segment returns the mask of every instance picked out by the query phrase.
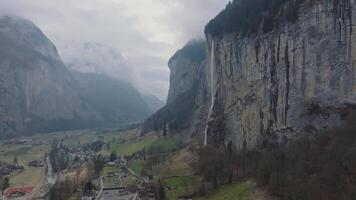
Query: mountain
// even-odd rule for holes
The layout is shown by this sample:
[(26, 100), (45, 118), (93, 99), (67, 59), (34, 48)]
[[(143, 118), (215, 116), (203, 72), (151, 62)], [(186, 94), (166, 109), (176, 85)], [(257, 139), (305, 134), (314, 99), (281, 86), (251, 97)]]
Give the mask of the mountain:
[(0, 137), (13, 137), (17, 135), (25, 135), (35, 133), (84, 128), (118, 126), (143, 120), (150, 114), (150, 110), (137, 91), (128, 84), (99, 75), (81, 74), (73, 74), (66, 68), (58, 54), (55, 45), (31, 22), (22, 18), (10, 16), (0, 16)]
[(0, 52), (0, 132), (1, 136), (8, 135), (12, 135), (16, 133), (25, 134), (31, 133), (83, 127), (87, 126), (87, 121), (91, 118), (95, 118), (94, 114), (90, 112), (77, 93), (76, 84), (71, 75), (62, 62), (53, 43), (30, 21), (18, 17), (0, 16), (0, 41), (1, 45)]
[(114, 127), (119, 125), (132, 123), (141, 121), (148, 117), (153, 112), (143, 99), (138, 91), (128, 83), (103, 75), (92, 73), (81, 73), (76, 71), (72, 71), (74, 79), (78, 82), (79, 92), (89, 107), (95, 111), (101, 118), (103, 126)]
[[(184, 110), (178, 110), (184, 117), (183, 122), (191, 124), (189, 116), (203, 116), (195, 123), (203, 125), (193, 129), (189, 126), (171, 130), (184, 135), (188, 138), (195, 138), (206, 144), (229, 143), (240, 149), (246, 147), (250, 148), (257, 147), (264, 148), (274, 145), (286, 143), (291, 138), (301, 135), (310, 135), (344, 125), (355, 111), (356, 99), (355, 91), (356, 85), (356, 76), (354, 59), (356, 55), (354, 48), (356, 40), (352, 23), (355, 19), (356, 5), (355, 1), (333, 1), (305, 0), (293, 1), (235, 0), (227, 5), (223, 11), (207, 25), (205, 30), (207, 51), (206, 58), (199, 70), (191, 64), (185, 63), (177, 69), (184, 71), (189, 68), (188, 73), (193, 74), (193, 80), (199, 80), (198, 88), (190, 95), (185, 92), (186, 96), (174, 95), (165, 108), (154, 115), (145, 123), (148, 132), (153, 125), (159, 129), (166, 128), (175, 118), (165, 116), (176, 111), (168, 105), (176, 103)], [(170, 94), (176, 94), (176, 88), (181, 88), (180, 81), (184, 80), (181, 74), (172, 72)], [(190, 102), (188, 106), (182, 108), (182, 102)]]
[(204, 68), (205, 66), (205, 56), (206, 54), (204, 41), (190, 41), (183, 48), (175, 53), (169, 61), (169, 67), (171, 72), (169, 93), (166, 105), (145, 121), (142, 128), (143, 133), (147, 133), (153, 130), (167, 129), (172, 134), (177, 134), (183, 132), (189, 133), (181, 136), (188, 141), (192, 135), (199, 135), (200, 131), (204, 126), (206, 118), (206, 107), (208, 99), (206, 89), (206, 81)]
[(199, 68), (202, 62), (205, 58), (206, 53), (205, 52), (205, 42), (201, 40), (194, 40), (187, 43), (182, 49), (177, 51), (170, 59), (168, 64), (170, 71), (170, 86), (167, 101), (169, 103), (173, 101), (176, 97), (190, 89), (192, 87), (199, 72)]
[(155, 113), (157, 111), (165, 105), (165, 103), (157, 97), (151, 94), (143, 94), (141, 95), (143, 99), (148, 106), (151, 112), (151, 113)]

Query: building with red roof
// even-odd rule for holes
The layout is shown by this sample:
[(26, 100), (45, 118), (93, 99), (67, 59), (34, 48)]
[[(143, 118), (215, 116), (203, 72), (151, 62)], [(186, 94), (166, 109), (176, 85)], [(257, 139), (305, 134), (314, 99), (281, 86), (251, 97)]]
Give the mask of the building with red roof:
[(4, 192), (3, 196), (4, 200), (29, 200), (31, 199), (31, 195), (33, 190), (33, 187), (29, 186), (30, 187), (15, 187), (7, 188)]

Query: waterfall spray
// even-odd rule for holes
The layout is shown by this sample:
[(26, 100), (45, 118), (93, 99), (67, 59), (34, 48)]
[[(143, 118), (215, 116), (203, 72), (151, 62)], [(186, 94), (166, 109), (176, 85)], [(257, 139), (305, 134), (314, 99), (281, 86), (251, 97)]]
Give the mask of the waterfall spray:
[(210, 105), (208, 116), (205, 129), (204, 142), (204, 146), (208, 145), (207, 144), (208, 137), (208, 133), (209, 121), (213, 110), (215, 99), (215, 88), (214, 84), (215, 62), (215, 43), (213, 39), (212, 41), (211, 47), (210, 64), (210, 96), (211, 100)]

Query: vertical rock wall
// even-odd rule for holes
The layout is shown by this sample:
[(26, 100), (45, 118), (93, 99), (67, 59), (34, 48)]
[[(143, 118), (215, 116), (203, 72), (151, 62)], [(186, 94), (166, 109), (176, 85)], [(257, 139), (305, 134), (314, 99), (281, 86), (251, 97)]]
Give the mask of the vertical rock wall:
[[(352, 22), (356, 21), (354, 13), (356, 9), (356, 2), (350, 1), (323, 1), (302, 10), (296, 23), (284, 25), (278, 29), (266, 34), (258, 34), (247, 37), (240, 37), (237, 33), (214, 37), (207, 35), (210, 56), (214, 54), (216, 96), (208, 127), (208, 143), (222, 142), (233, 142), (239, 149), (243, 146), (253, 147), (258, 146), (264, 147), (278, 143), (285, 143), (288, 138), (300, 134), (310, 134), (342, 125), (356, 103), (356, 84), (355, 80), (356, 72), (356, 53), (355, 49), (356, 37)], [(206, 66), (205, 71), (209, 73), (211, 64)], [(206, 83), (210, 82), (210, 77), (208, 73)], [(213, 42), (215, 47), (211, 47)]]

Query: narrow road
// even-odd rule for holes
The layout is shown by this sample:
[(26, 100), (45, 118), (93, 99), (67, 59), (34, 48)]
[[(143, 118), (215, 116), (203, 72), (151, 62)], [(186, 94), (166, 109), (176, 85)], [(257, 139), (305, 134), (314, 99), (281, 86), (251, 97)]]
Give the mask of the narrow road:
[(57, 177), (53, 172), (53, 169), (50, 160), (50, 156), (48, 155), (46, 156), (45, 156), (44, 160), (46, 171), (43, 187), (42, 186), (40, 197), (45, 196), (49, 191), (52, 186), (56, 183)]
[(149, 181), (135, 173), (131, 168), (129, 168), (127, 161), (123, 158), (120, 159), (126, 164), (128, 172), (135, 177), (141, 180), (142, 181), (144, 182), (142, 183), (146, 183)]
[(101, 198), (103, 190), (104, 185), (103, 182), (103, 178), (104, 177), (100, 176), (100, 190), (97, 195), (95, 199), (98, 200)]

